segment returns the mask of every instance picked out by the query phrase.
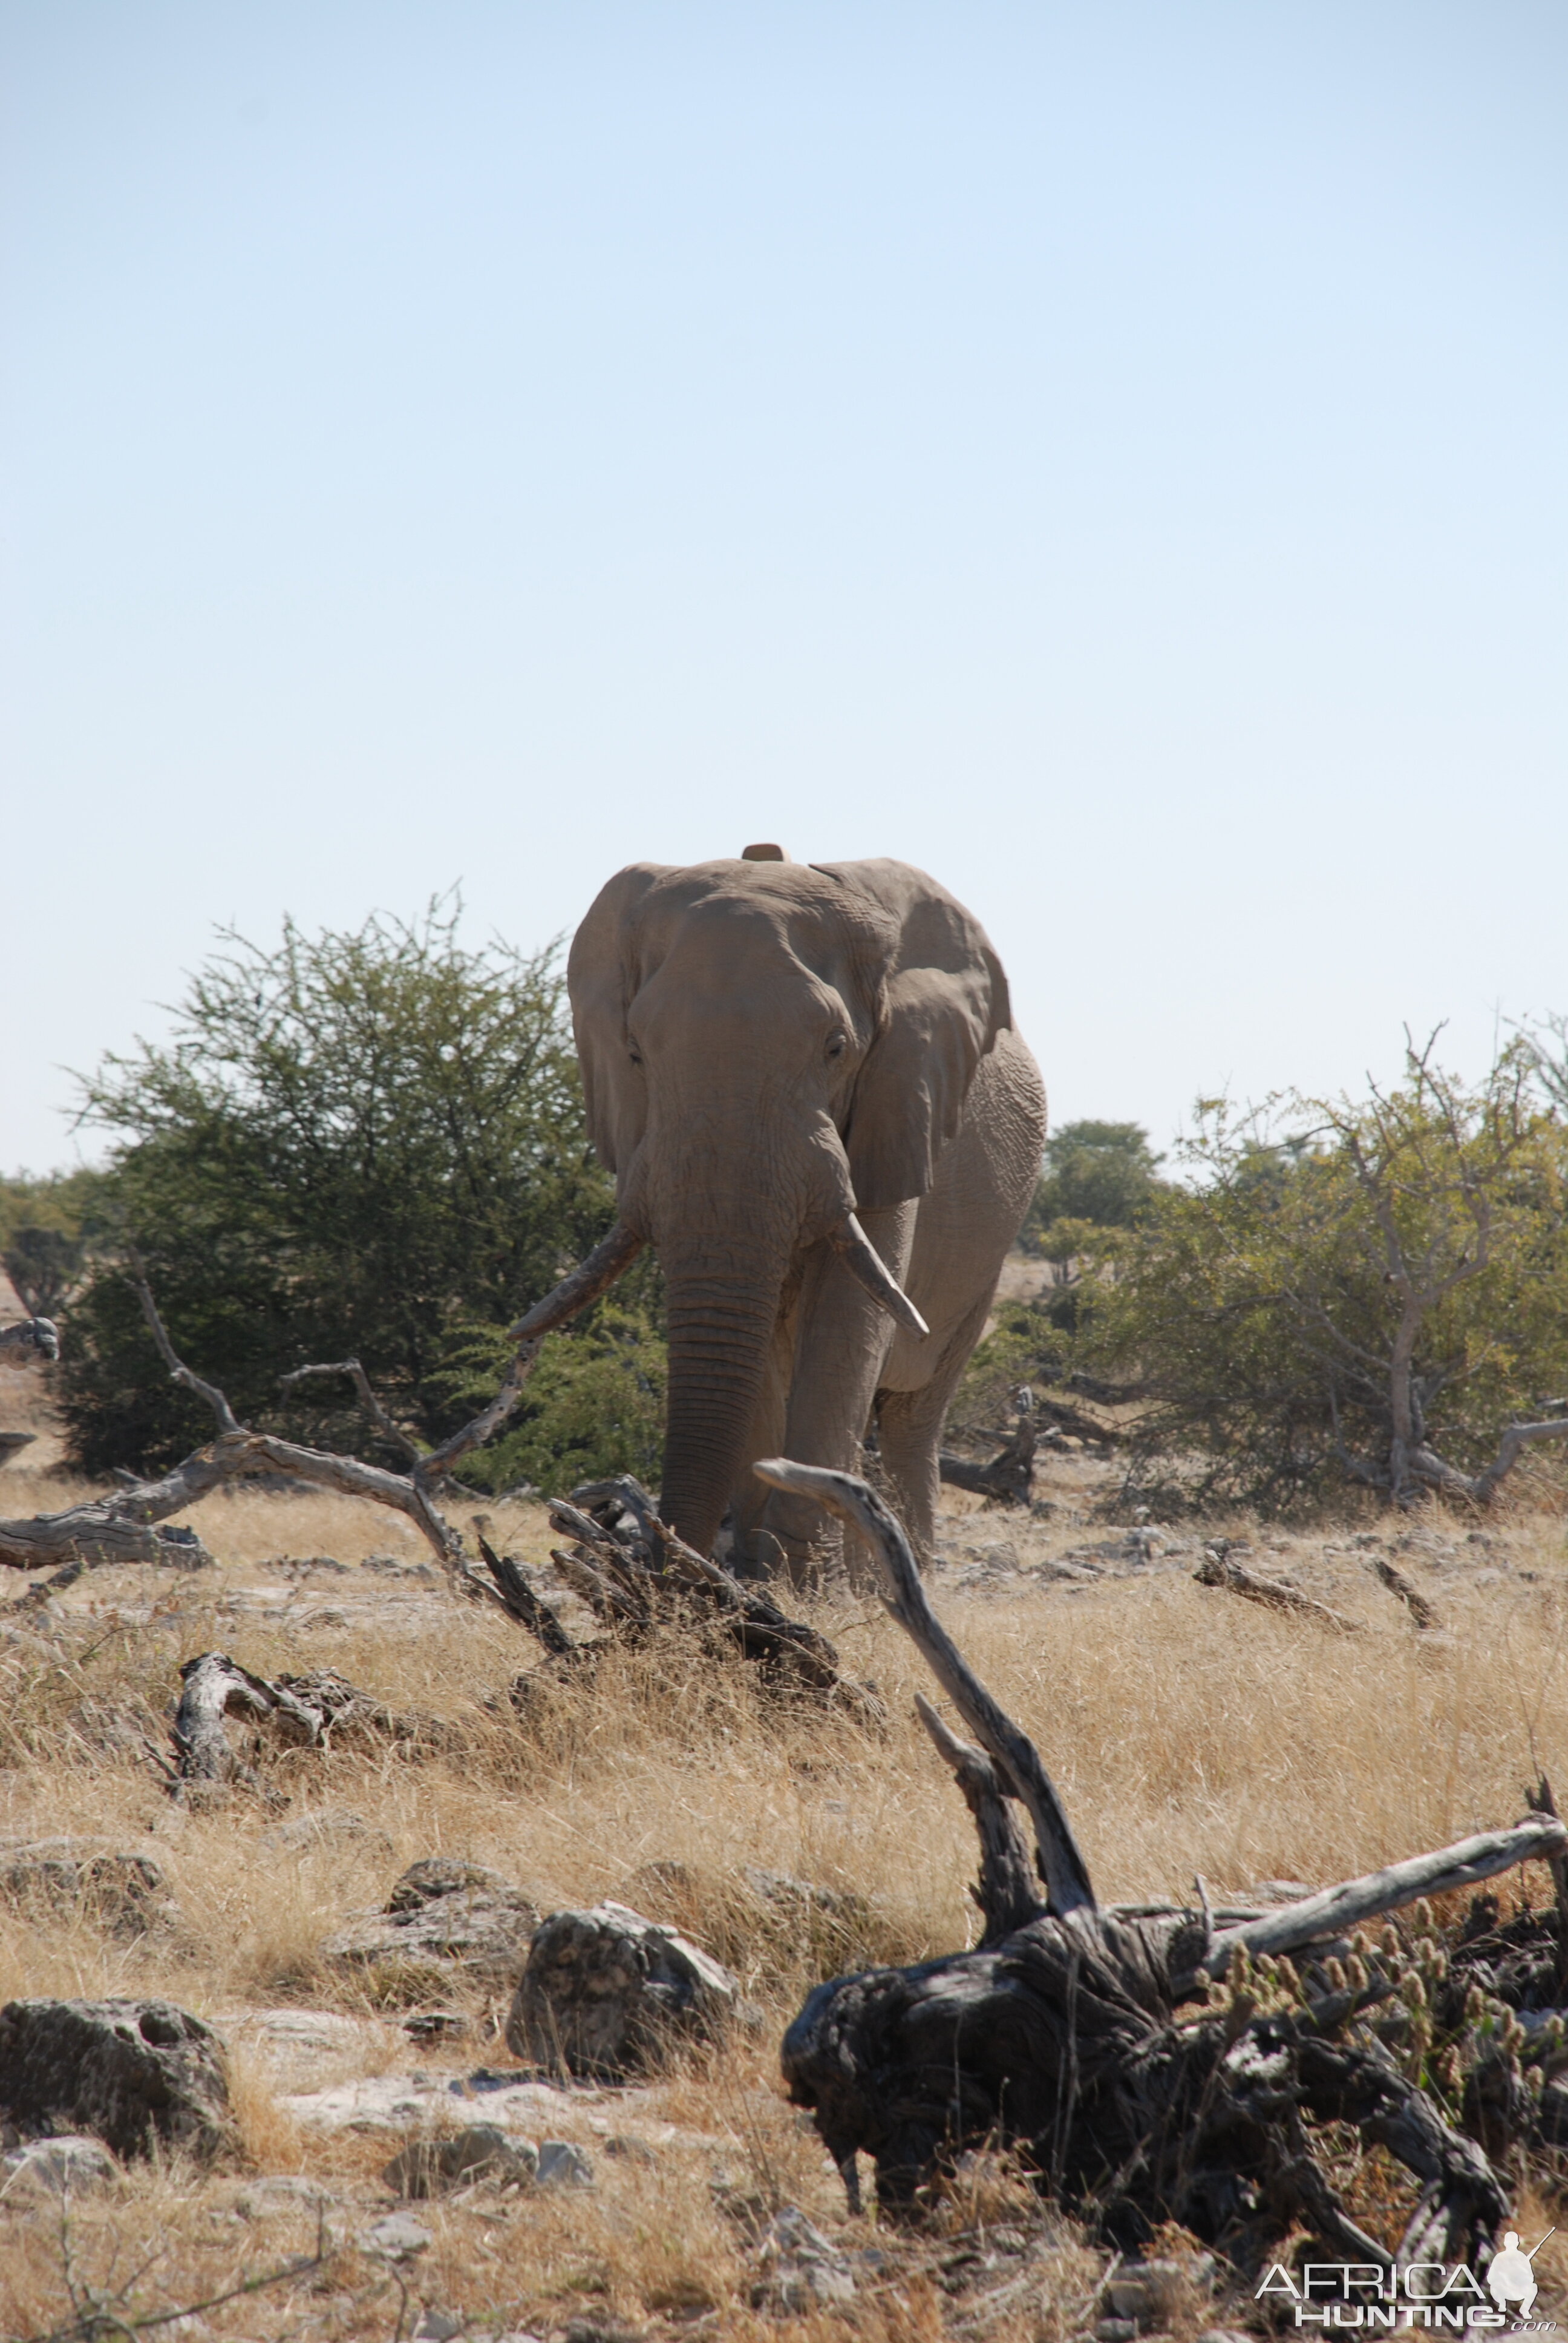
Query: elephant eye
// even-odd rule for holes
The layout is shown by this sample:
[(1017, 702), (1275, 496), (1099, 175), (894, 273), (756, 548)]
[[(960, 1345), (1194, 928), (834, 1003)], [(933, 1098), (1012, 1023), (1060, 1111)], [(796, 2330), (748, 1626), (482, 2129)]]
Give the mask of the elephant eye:
[(837, 1032), (829, 1041), (827, 1047), (827, 1054), (829, 1059), (837, 1059), (842, 1056), (847, 1046), (847, 1037), (841, 1032)]
[(641, 1054), (636, 1048), (628, 1046), (628, 1056), (632, 1064), (638, 1067), (642, 1067), (643, 1061)]

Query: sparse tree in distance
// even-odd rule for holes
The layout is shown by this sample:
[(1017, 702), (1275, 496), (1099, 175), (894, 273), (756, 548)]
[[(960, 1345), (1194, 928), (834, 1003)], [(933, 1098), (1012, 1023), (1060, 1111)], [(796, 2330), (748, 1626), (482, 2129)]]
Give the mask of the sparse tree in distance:
[(86, 1169), (35, 1177), (23, 1172), (0, 1180), (0, 1263), (20, 1303), (31, 1314), (55, 1318), (80, 1272), (94, 1225), (97, 1175)]
[(1356, 1100), (1279, 1099), (1239, 1120), (1219, 1101), (1201, 1104), (1197, 1136), (1182, 1150), (1192, 1184), (1169, 1188), (1116, 1248), (1114, 1273), (1097, 1283), (1088, 1347), (1106, 1372), (1135, 1373), (1154, 1401), (1139, 1431), (1137, 1476), (1151, 1493), (1280, 1506), (1349, 1480), (1402, 1503), (1429, 1490), (1488, 1500), (1519, 1451), (1509, 1426), (1530, 1423), (1530, 1439), (1554, 1439), (1553, 1405), (1568, 1379), (1568, 1129), (1538, 1101), (1529, 1051), (1513, 1044), (1480, 1084), (1465, 1086), (1412, 1047), (1399, 1084)]
[(1020, 1237), (1024, 1249), (1062, 1262), (1082, 1249), (1082, 1230), (1132, 1227), (1145, 1215), (1162, 1184), (1158, 1176), (1162, 1158), (1151, 1151), (1147, 1130), (1136, 1123), (1079, 1119), (1061, 1126), (1045, 1143), (1042, 1174)]

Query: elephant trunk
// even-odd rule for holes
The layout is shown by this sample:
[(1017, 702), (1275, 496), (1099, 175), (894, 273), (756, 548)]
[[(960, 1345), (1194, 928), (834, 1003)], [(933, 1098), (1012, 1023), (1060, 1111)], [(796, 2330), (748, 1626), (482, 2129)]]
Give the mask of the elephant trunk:
[(762, 1260), (730, 1276), (664, 1260), (668, 1302), (668, 1395), (660, 1513), (686, 1542), (706, 1554), (711, 1551), (739, 1471), (766, 1375), (788, 1255), (784, 1247), (769, 1248)]

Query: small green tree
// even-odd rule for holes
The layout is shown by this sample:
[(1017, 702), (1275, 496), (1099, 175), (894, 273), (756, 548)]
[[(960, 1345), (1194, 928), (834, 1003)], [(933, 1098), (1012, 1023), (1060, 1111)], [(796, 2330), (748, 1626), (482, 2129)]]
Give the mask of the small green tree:
[(32, 1316), (55, 1317), (83, 1262), (83, 1243), (58, 1229), (25, 1224), (15, 1231), (0, 1257), (6, 1276), (22, 1305)]
[(1097, 1229), (1131, 1227), (1146, 1215), (1162, 1185), (1157, 1173), (1163, 1158), (1151, 1151), (1147, 1131), (1137, 1123), (1081, 1120), (1062, 1125), (1045, 1143), (1042, 1173), (1020, 1236), (1024, 1248), (1057, 1261), (1069, 1259), (1078, 1231), (1086, 1225)]
[[(1136, 1476), (1171, 1493), (1279, 1506), (1349, 1479), (1403, 1503), (1424, 1488), (1491, 1494), (1500, 1435), (1523, 1414), (1538, 1413), (1568, 1376), (1568, 1131), (1533, 1102), (1527, 1053), (1509, 1049), (1481, 1084), (1468, 1088), (1432, 1065), (1430, 1049), (1409, 1051), (1403, 1081), (1362, 1101), (1284, 1099), (1240, 1121), (1214, 1101), (1201, 1105), (1198, 1136), (1184, 1151), (1194, 1184), (1164, 1191), (1148, 1218), (1117, 1244), (1113, 1274), (1101, 1280), (1091, 1322), (1092, 1352), (1106, 1369), (1134, 1372), (1154, 1399), (1141, 1433)], [(1271, 1136), (1284, 1117), (1297, 1129), (1288, 1141)]]
[[(240, 1417), (325, 1445), (376, 1453), (347, 1388), (326, 1380), (280, 1394), (278, 1377), (304, 1363), (358, 1354), (388, 1410), (418, 1438), (434, 1443), (469, 1413), (464, 1372), (477, 1327), (500, 1331), (597, 1242), (614, 1219), (613, 1190), (588, 1148), (557, 955), (463, 944), (455, 906), (434, 904), (417, 926), (376, 916), (356, 930), (307, 936), (290, 922), (271, 950), (227, 932), (176, 1011), (172, 1041), (106, 1063), (87, 1086), (84, 1117), (115, 1135), (102, 1191), (106, 1222), (137, 1249), (183, 1354), (226, 1389)], [(206, 1436), (204, 1413), (166, 1379), (126, 1279), (107, 1252), (72, 1308), (61, 1375), (73, 1455), (87, 1470), (166, 1463)], [(657, 1378), (657, 1277), (646, 1271), (617, 1294), (624, 1351), (636, 1319)], [(551, 1359), (586, 1338), (575, 1331), (553, 1338), (535, 1373), (545, 1392), (574, 1376)], [(648, 1469), (646, 1424), (623, 1455), (628, 1468)]]
[(56, 1316), (82, 1268), (88, 1242), (95, 1227), (99, 1176), (88, 1169), (35, 1177), (24, 1172), (0, 1181), (0, 1264), (24, 1308), (34, 1315)]

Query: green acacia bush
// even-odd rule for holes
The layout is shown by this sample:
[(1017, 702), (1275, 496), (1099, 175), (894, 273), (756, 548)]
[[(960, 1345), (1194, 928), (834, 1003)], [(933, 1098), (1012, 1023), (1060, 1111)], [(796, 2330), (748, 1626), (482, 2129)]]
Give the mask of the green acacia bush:
[(1412, 1050), (1400, 1085), (1358, 1101), (1284, 1097), (1240, 1120), (1211, 1101), (1183, 1156), (1191, 1184), (1163, 1188), (1145, 1217), (1108, 1246), (1081, 1330), (1081, 1361), (1105, 1374), (1136, 1377), (1151, 1400), (1137, 1433), (1132, 1486), (1163, 1504), (1241, 1503), (1276, 1511), (1355, 1484), (1403, 1503), (1425, 1489), (1457, 1492), (1493, 1457), (1506, 1424), (1540, 1414), (1568, 1392), (1568, 1129), (1538, 1098), (1527, 1050), (1507, 1050), (1482, 1083), (1466, 1087)]
[[(487, 1368), (501, 1358), (505, 1328), (604, 1234), (614, 1217), (613, 1188), (588, 1148), (558, 955), (463, 943), (457, 907), (436, 904), (416, 926), (377, 916), (355, 930), (307, 936), (290, 922), (271, 950), (227, 933), (177, 1008), (171, 1041), (105, 1063), (87, 1088), (84, 1117), (113, 1136), (95, 1200), (102, 1233), (85, 1290), (73, 1301), (60, 1377), (73, 1459), (87, 1471), (166, 1465), (208, 1433), (206, 1413), (166, 1378), (125, 1271), (129, 1247), (138, 1251), (176, 1345), (193, 1366), (226, 1387), (240, 1418), (362, 1455), (378, 1452), (347, 1384), (327, 1379), (283, 1394), (278, 1378), (298, 1364), (358, 1355), (395, 1420), (432, 1443), (473, 1413), (477, 1329)], [(591, 1447), (594, 1469), (656, 1470), (663, 1383), (657, 1273), (645, 1267), (577, 1327), (550, 1339), (505, 1446), (517, 1449), (517, 1477), (559, 1481)], [(474, 1459), (474, 1477), (487, 1485), (498, 1458)], [(595, 1409), (606, 1428), (594, 1446), (584, 1429)]]

